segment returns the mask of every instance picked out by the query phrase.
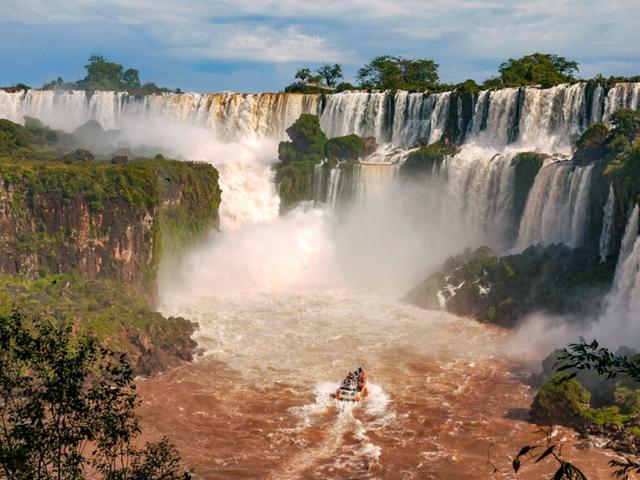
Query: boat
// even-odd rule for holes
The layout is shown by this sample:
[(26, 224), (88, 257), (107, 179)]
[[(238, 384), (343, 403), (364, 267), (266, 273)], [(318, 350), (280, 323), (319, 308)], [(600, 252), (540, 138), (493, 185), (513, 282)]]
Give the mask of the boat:
[(357, 402), (363, 400), (368, 393), (367, 374), (361, 366), (355, 370), (350, 372), (349, 372), (336, 391), (335, 396), (335, 400)]

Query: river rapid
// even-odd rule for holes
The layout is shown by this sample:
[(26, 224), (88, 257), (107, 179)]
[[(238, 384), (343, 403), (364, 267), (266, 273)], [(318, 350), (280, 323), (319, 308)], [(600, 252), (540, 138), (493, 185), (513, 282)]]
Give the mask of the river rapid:
[[(524, 445), (543, 440), (545, 435), (525, 420), (533, 392), (521, 382), (525, 358), (504, 353), (509, 334), (497, 328), (440, 312), (424, 311), (369, 292), (343, 290), (308, 293), (201, 297), (197, 303), (172, 298), (174, 311), (180, 311), (201, 324), (196, 338), (204, 353), (197, 361), (156, 378), (139, 381), (144, 431), (149, 438), (167, 435), (175, 442), (197, 479), (247, 478), (256, 479), (366, 479), (515, 478), (510, 468), (511, 458)], [(563, 454), (581, 467), (588, 478), (605, 478), (613, 453), (576, 438), (573, 432), (562, 429), (555, 432), (555, 440), (564, 438)], [(331, 398), (340, 378), (360, 364), (370, 373), (371, 391), (362, 403), (342, 403)], [(542, 473), (552, 473), (555, 463), (547, 461), (535, 466), (525, 466), (519, 478), (541, 478)]]

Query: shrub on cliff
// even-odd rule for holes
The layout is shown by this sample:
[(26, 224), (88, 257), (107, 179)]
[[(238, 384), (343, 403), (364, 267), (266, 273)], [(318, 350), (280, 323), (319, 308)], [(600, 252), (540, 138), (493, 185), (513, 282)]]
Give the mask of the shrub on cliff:
[(90, 336), (72, 336), (70, 326), (39, 317), (26, 318), (17, 313), (0, 316), (0, 399), (2, 411), (0, 426), (0, 464), (7, 479), (101, 478), (108, 479), (133, 478), (141, 480), (171, 480), (189, 477), (180, 470), (180, 460), (177, 450), (167, 439), (147, 444), (142, 450), (133, 444), (141, 432), (139, 418), (134, 411), (138, 404), (132, 370), (122, 356), (102, 347)]
[(616, 110), (609, 119), (614, 127), (614, 134), (623, 136), (632, 143), (640, 134), (640, 112), (624, 108)]
[(640, 202), (640, 143), (637, 143), (632, 146), (627, 147), (625, 151), (621, 152), (613, 162), (608, 165), (605, 173), (613, 178), (627, 204), (631, 205)]
[(356, 160), (365, 154), (365, 143), (362, 138), (355, 134), (345, 136), (332, 138), (326, 143), (325, 150), (327, 157), (345, 160)]
[(280, 160), (284, 162), (289, 162), (299, 160), (308, 160), (316, 162), (320, 161), (324, 157), (325, 147), (328, 139), (320, 127), (319, 120), (316, 115), (308, 114), (302, 114), (286, 131), (292, 142), (280, 142), (279, 149)]
[(456, 155), (458, 149), (456, 145), (448, 142), (441, 141), (428, 145), (423, 144), (416, 149), (410, 152), (405, 161), (400, 168), (401, 175), (411, 176), (420, 173), (431, 173), (434, 169), (439, 167), (440, 163), (448, 156)]
[(576, 378), (569, 378), (567, 374), (559, 373), (550, 380), (546, 382), (535, 397), (531, 409), (531, 417), (534, 422), (543, 425), (562, 425), (574, 428), (582, 433), (586, 433), (587, 428), (591, 422), (589, 415), (591, 395)]
[(439, 293), (446, 301), (446, 309), (458, 315), (468, 316), (505, 326), (514, 326), (525, 315), (534, 311), (542, 311), (554, 314), (577, 314), (597, 310), (602, 297), (603, 287), (610, 284), (615, 266), (611, 262), (600, 264), (587, 250), (570, 248), (560, 245), (551, 245), (547, 247), (530, 247), (520, 254), (499, 257), (492, 253), (479, 250), (475, 255), (465, 258), (462, 263), (446, 261), (439, 273), (446, 275), (448, 288), (432, 289), (439, 283), (428, 279), (415, 287), (404, 299), (409, 302), (425, 308), (436, 304)]

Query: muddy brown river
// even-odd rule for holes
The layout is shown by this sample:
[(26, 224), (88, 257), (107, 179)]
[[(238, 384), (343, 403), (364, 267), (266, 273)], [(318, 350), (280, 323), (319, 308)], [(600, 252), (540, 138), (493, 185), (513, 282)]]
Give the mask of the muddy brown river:
[[(346, 291), (291, 294), (261, 294), (234, 296), (171, 299), (171, 313), (181, 313), (201, 324), (196, 338), (204, 353), (194, 362), (155, 378), (139, 381), (145, 437), (152, 439), (166, 434), (175, 442), (196, 479), (456, 479), (515, 478), (510, 461), (522, 445), (545, 441), (545, 434), (525, 419), (534, 393), (522, 382), (524, 365), (531, 359), (506, 352), (510, 334), (494, 327), (439, 312), (421, 310), (369, 293)], [(580, 467), (590, 480), (609, 477), (607, 463), (615, 454), (576, 437), (572, 430), (554, 430), (554, 440), (563, 441), (562, 455)], [(347, 371), (361, 365), (369, 371), (371, 392), (361, 404), (338, 402), (330, 397)], [(548, 478), (557, 464), (549, 459), (538, 464), (526, 463), (517, 478)]]

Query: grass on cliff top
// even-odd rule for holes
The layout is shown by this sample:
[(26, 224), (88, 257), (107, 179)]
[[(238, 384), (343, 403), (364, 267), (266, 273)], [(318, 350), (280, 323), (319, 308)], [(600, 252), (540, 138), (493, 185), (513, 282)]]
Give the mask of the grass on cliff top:
[(103, 201), (123, 201), (136, 208), (149, 209), (158, 205), (163, 181), (178, 181), (189, 180), (186, 192), (194, 205), (203, 200), (207, 208), (216, 208), (219, 201), (219, 195), (214, 195), (199, 183), (193, 181), (196, 176), (206, 172), (206, 182), (217, 183), (217, 172), (210, 165), (168, 160), (141, 159), (125, 164), (113, 164), (105, 162), (86, 162), (68, 163), (56, 160), (52, 161), (21, 159), (5, 155), (0, 157), (0, 178), (15, 187), (22, 188), (26, 191), (31, 202), (35, 202), (38, 195), (56, 194), (68, 201), (79, 195), (85, 195), (93, 212), (99, 212), (104, 209)]
[(99, 340), (122, 350), (126, 350), (127, 338), (132, 331), (148, 331), (152, 328), (168, 333), (179, 328), (180, 323), (172, 319), (167, 319), (153, 310), (149, 301), (132, 287), (120, 282), (105, 280), (85, 280), (76, 275), (51, 275), (33, 279), (0, 275), (0, 314), (7, 314), (15, 309), (30, 316), (43, 314), (61, 320), (71, 320), (78, 332), (90, 332), (96, 335)]

